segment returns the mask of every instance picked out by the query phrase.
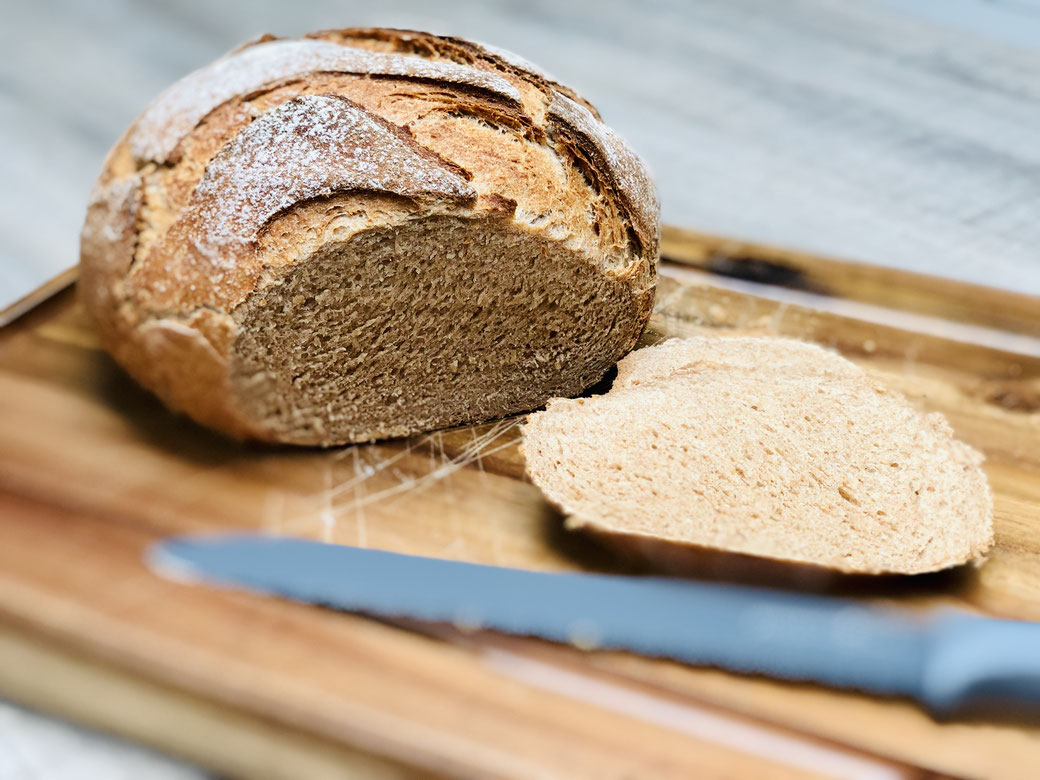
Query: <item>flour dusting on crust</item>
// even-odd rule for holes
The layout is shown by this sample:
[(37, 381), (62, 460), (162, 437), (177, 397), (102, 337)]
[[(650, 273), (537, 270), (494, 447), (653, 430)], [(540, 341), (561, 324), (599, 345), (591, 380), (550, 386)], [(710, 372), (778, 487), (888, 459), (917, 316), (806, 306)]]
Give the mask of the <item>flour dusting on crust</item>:
[(216, 155), (198, 186), (188, 216), (199, 236), (195, 244), (214, 265), (229, 266), (235, 261), (235, 248), (253, 241), (259, 228), (274, 216), (304, 200), (343, 191), (387, 192), (405, 197), (435, 196), (455, 200), (473, 200), (477, 193), (457, 174), (413, 142), (407, 133), (342, 97), (318, 95), (295, 98), (260, 116)]
[(645, 246), (655, 250), (659, 240), (659, 204), (655, 187), (644, 162), (617, 133), (596, 118), (588, 109), (560, 93), (556, 93), (549, 109), (550, 118), (562, 123), (585, 138), (593, 147), (613, 180), (613, 187), (626, 203), (636, 233)]
[(166, 162), (182, 139), (210, 112), (232, 98), (255, 91), (267, 84), (316, 72), (337, 72), (444, 81), (491, 92), (515, 104), (521, 103), (521, 94), (505, 79), (492, 73), (450, 63), (425, 60), (420, 58), (360, 50), (325, 41), (303, 40), (277, 40), (248, 46), (186, 76), (159, 95), (137, 122), (130, 135), (131, 150), (137, 159)]

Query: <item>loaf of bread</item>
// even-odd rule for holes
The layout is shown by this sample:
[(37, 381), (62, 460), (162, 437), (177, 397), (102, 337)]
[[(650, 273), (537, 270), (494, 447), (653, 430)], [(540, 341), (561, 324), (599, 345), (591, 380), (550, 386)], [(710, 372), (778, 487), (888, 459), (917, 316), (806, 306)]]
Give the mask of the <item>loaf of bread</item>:
[(705, 337), (673, 341), (633, 352), (622, 361), (610, 392), (585, 399), (551, 401), (545, 411), (531, 415), (522, 431), (528, 476), (567, 517), (568, 527), (591, 530), (618, 546), (673, 563), (710, 559), (706, 553), (721, 552), (843, 572), (916, 574), (953, 566), (980, 557), (992, 543), (992, 501), (978, 452), (955, 438), (941, 414), (922, 414), (900, 395), (879, 385), (851, 362), (817, 346), (786, 339)]
[(89, 206), (81, 243), (81, 295), (107, 349), (129, 373), (171, 407), (235, 437), (313, 445), (367, 441), (489, 419), (541, 406), (549, 397), (575, 395), (601, 378), (636, 342), (652, 310), (659, 236), (656, 192), (642, 162), (583, 98), (514, 54), (459, 39), (398, 30), (350, 29), (285, 40), (264, 36), (175, 83), (151, 104), (110, 152)]

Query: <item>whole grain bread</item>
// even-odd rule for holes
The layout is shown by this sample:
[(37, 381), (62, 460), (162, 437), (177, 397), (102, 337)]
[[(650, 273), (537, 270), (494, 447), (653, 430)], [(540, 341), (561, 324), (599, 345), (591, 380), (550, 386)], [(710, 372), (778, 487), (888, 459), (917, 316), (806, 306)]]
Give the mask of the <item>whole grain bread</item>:
[(620, 363), (618, 377), (608, 394), (583, 399), (550, 401), (545, 411), (530, 416), (522, 432), (528, 476), (567, 517), (568, 528), (590, 530), (623, 547), (677, 560), (698, 560), (698, 554), (719, 551), (851, 573), (916, 574), (950, 567), (980, 557), (992, 543), (992, 501), (978, 451), (957, 440), (942, 415), (920, 413), (902, 396), (882, 386), (849, 361), (820, 347), (787, 339), (703, 337), (671, 342), (633, 352)]
[(514, 54), (460, 39), (401, 30), (354, 29), (318, 32), (294, 41), (264, 36), (187, 76), (159, 95), (110, 152), (89, 206), (81, 244), (81, 294), (107, 348), (133, 376), (173, 408), (234, 436), (319, 446), (366, 441), (503, 416), (539, 406), (552, 396), (574, 395), (595, 382), (634, 345), (649, 316), (654, 294), (659, 233), (656, 192), (642, 162), (583, 98)]

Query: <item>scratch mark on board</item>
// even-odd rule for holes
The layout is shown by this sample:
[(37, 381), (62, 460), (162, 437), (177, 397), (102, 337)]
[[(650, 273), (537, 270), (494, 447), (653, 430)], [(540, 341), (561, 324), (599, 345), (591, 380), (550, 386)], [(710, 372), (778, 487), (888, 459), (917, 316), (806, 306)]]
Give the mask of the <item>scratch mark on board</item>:
[(356, 536), (357, 547), (367, 547), (367, 532), (365, 515), (361, 499), (364, 493), (363, 479), (357, 479), (364, 473), (361, 466), (359, 451), (359, 447), (355, 446), (351, 448), (353, 455), (353, 462), (355, 479), (354, 484), (354, 500)]
[[(371, 454), (377, 457), (393, 444), (358, 445), (330, 456), (322, 506), (318, 513), (322, 524), (323, 538), (329, 539), (336, 520), (354, 514), (358, 546), (368, 546), (368, 526), (365, 508), (380, 502), (386, 502), (438, 486), (443, 492), (448, 511), (443, 519), (451, 524), (452, 553), (465, 547), (465, 530), (460, 502), (450, 476), (474, 463), (485, 476), (482, 459), (516, 446), (519, 437), (505, 435), (517, 429), (523, 418), (508, 419), (470, 429), (471, 439), (453, 457), (447, 448), (445, 432), (438, 431), (415, 439), (394, 443), (401, 448), (387, 458), (372, 464), (366, 456)], [(301, 532), (313, 527), (314, 513), (297, 516), (281, 524), (284, 532)], [(332, 464), (348, 457), (352, 458), (353, 474), (338, 484), (331, 478)], [(428, 447), (429, 460), (406, 459), (421, 447)], [(420, 463), (425, 463), (426, 472), (417, 476), (410, 472)], [(366, 486), (377, 476), (381, 483), (377, 490), (368, 490)], [(350, 497), (340, 503), (335, 500), (344, 497), (350, 492)]]

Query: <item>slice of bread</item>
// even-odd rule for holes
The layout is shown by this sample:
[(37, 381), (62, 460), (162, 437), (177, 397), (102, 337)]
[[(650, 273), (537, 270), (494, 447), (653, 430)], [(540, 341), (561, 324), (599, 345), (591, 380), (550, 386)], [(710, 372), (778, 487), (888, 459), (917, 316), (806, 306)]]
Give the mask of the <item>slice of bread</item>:
[(858, 574), (916, 574), (954, 566), (981, 556), (992, 543), (992, 501), (978, 452), (955, 438), (942, 415), (920, 413), (902, 396), (881, 386), (852, 363), (817, 346), (785, 339), (708, 337), (669, 342), (633, 353), (620, 364), (617, 380), (608, 394), (584, 399), (551, 401), (545, 411), (530, 416), (523, 431), (528, 476), (567, 517), (568, 527), (592, 530), (630, 547), (663, 550), (722, 551)]

